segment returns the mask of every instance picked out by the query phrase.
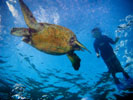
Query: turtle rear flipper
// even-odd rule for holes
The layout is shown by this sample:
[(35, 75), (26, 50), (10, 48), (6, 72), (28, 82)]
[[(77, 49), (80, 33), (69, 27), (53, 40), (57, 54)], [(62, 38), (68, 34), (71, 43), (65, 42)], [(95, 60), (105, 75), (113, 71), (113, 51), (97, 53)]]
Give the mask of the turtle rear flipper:
[(74, 53), (73, 52), (66, 55), (68, 56), (68, 57), (71, 62), (73, 67), (75, 70), (79, 70), (80, 65), (80, 61), (81, 61), (79, 57)]
[(12, 28), (11, 30), (11, 34), (15, 35), (16, 36), (26, 36), (30, 35), (30, 32), (28, 28)]

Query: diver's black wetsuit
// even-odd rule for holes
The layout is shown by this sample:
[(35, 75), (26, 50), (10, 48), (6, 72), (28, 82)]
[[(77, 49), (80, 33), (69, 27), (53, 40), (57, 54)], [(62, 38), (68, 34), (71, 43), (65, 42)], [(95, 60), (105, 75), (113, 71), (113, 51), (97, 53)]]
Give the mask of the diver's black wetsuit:
[(109, 72), (112, 72), (110, 73), (115, 74), (117, 72), (123, 72), (123, 68), (122, 68), (120, 63), (113, 51), (113, 50), (110, 44), (115, 44), (115, 41), (114, 41), (110, 38), (104, 35), (103, 35), (101, 36), (99, 37), (101, 38), (96, 38), (94, 42), (94, 46), (96, 53), (100, 54), (99, 53), (99, 50), (101, 55), (101, 56), (106, 64), (109, 70)]
[(110, 38), (104, 35), (101, 35), (100, 38), (96, 38), (94, 42), (94, 46), (96, 53), (100, 54), (99, 53), (100, 50), (100, 53), (109, 70), (109, 71), (112, 75), (114, 79), (116, 84), (118, 83), (118, 84), (120, 83), (118, 79), (117, 77), (116, 79), (115, 73), (120, 72), (122, 72), (125, 77), (128, 78), (129, 78), (129, 76), (124, 70), (121, 66), (121, 65), (114, 52), (113, 51), (113, 50), (110, 44), (115, 44), (115, 41), (114, 41)]
[(97, 54), (98, 52), (98, 55), (100, 50), (100, 52), (102, 57), (105, 61), (107, 59), (114, 54), (112, 47), (111, 48), (110, 43), (113, 44), (115, 44), (115, 42), (110, 38), (104, 35), (103, 35), (99, 38), (95, 39), (94, 43), (94, 47)]

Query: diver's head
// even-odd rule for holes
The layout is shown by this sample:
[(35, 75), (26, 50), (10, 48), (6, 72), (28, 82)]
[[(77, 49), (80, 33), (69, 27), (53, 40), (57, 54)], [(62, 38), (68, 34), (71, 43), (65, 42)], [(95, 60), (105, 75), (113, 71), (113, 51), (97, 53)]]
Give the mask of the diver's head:
[(97, 27), (93, 29), (92, 30), (91, 32), (93, 37), (96, 38), (100, 38), (100, 37), (102, 34), (101, 30), (99, 30), (101, 29)]

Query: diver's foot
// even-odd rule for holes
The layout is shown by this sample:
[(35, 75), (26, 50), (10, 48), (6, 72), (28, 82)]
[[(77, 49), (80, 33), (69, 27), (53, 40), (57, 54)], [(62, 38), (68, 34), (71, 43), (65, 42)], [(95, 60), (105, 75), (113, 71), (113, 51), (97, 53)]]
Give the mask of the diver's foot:
[(131, 77), (125, 72), (123, 74), (127, 80), (128, 79)]
[(115, 84), (120, 84), (120, 82), (118, 78), (114, 78)]
[(121, 90), (125, 89), (125, 86), (121, 83), (117, 84), (116, 85), (119, 90)]
[(130, 78), (126, 79), (126, 81), (128, 85), (133, 85), (133, 78)]

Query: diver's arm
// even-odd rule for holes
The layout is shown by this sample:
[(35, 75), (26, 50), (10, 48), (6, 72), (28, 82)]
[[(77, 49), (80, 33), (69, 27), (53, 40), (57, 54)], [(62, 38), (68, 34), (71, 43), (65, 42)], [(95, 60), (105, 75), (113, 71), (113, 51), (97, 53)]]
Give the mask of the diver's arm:
[(112, 44), (116, 44), (118, 42), (119, 38), (120, 37), (116, 37), (115, 41), (110, 38), (106, 36), (103, 37), (108, 41), (108, 42)]
[(94, 43), (94, 47), (96, 54), (96, 55), (99, 59), (100, 56), (98, 46), (97, 47), (96, 43)]
[(114, 42), (116, 42), (113, 44), (116, 44), (118, 42), (120, 38), (118, 37), (117, 36)]
[(100, 56), (100, 54), (98, 53), (96, 53), (97, 58), (101, 57)]
[(121, 38), (117, 37), (116, 38), (114, 42), (112, 39), (110, 43), (112, 44), (116, 44), (119, 40)]

